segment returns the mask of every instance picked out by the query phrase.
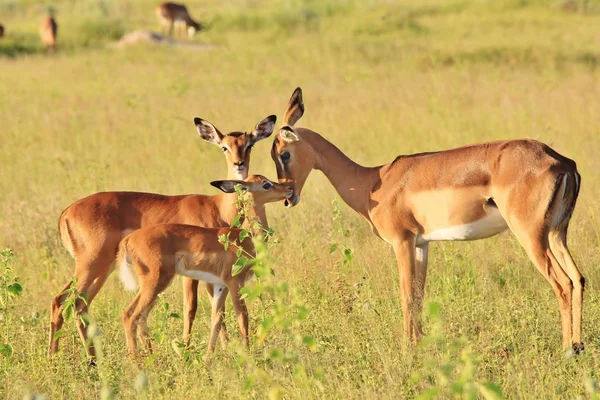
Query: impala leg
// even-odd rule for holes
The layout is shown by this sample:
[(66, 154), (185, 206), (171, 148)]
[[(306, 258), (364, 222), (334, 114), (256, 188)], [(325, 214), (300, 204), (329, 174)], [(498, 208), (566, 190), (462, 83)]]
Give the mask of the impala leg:
[(75, 308), (76, 306), (76, 316), (77, 320), (76, 323), (80, 338), (84, 344), (88, 357), (93, 358), (96, 356), (94, 345), (88, 341), (87, 332), (87, 326), (82, 319), (81, 316), (87, 314), (91, 303), (108, 278), (108, 273), (106, 274), (102, 274), (95, 279), (89, 287), (83, 285), (77, 289), (79, 294), (84, 294), (86, 297), (86, 302), (80, 299), (76, 301)]
[(225, 302), (228, 294), (228, 290), (225, 286), (219, 285), (213, 286), (214, 294), (211, 300), (211, 333), (205, 359), (206, 362), (213, 352), (216, 345), (217, 338), (224, 324), (224, 312)]
[(67, 298), (67, 296), (64, 292), (69, 289), (71, 285), (71, 281), (69, 281), (54, 298), (51, 303), (50, 322), (50, 329), (49, 340), (48, 355), (50, 356), (57, 352), (59, 344), (59, 339), (55, 339), (55, 335), (57, 331), (61, 330), (64, 323), (64, 318), (62, 314), (63, 310), (63, 306), (62, 305)]
[(245, 347), (249, 347), (248, 320), (248, 311), (244, 300), (240, 297), (239, 291), (242, 286), (237, 284), (235, 287), (230, 289), (232, 293), (232, 300), (238, 323), (242, 339), (242, 343)]
[(394, 244), (394, 250), (398, 264), (400, 279), (400, 293), (403, 312), (404, 332), (404, 336), (416, 342), (417, 338), (413, 334), (416, 324), (415, 325), (416, 314), (415, 303), (413, 294), (413, 290), (415, 271), (415, 248), (414, 237), (400, 240)]
[(428, 254), (429, 246), (428, 243), (415, 247), (415, 282), (413, 294), (415, 305), (416, 324), (413, 328), (413, 336), (417, 341), (421, 339), (423, 335), (421, 315), (422, 313), (425, 289), (425, 285), (427, 273)]
[[(223, 314), (222, 324), (219, 332), (219, 336), (221, 344), (222, 349), (226, 349), (228, 341), (228, 336), (224, 318), (226, 305), (225, 306), (225, 302), (222, 307), (222, 316)], [(215, 292), (214, 285), (206, 283), (206, 290), (212, 305), (214, 293)], [(228, 292), (227, 288), (223, 289)]]
[(582, 325), (583, 299), (583, 294), (585, 282), (585, 278), (581, 274), (567, 247), (567, 231), (565, 227), (562, 231), (551, 231), (549, 235), (549, 243), (552, 251), (559, 263), (570, 279), (573, 285), (572, 300), (572, 345), (574, 350), (578, 352), (584, 348), (581, 337)]
[(134, 359), (136, 355), (136, 339), (135, 335), (137, 328), (137, 321), (132, 318), (134, 312), (137, 307), (140, 297), (140, 292), (138, 292), (134, 299), (127, 308), (122, 317), (125, 333), (128, 350), (129, 357)]
[(183, 340), (185, 347), (189, 346), (190, 337), (197, 310), (198, 298), (198, 290), (197, 292), (199, 281), (184, 277), (183, 280), (183, 305), (184, 309), (183, 316), (184, 321)]
[(540, 273), (545, 277), (552, 287), (558, 300), (562, 329), (562, 340), (564, 349), (571, 348), (572, 344), (572, 319), (571, 308), (572, 286), (571, 281), (556, 259), (548, 244), (548, 233), (546, 228), (534, 229), (528, 232), (524, 230), (514, 230), (511, 225), (511, 229)]

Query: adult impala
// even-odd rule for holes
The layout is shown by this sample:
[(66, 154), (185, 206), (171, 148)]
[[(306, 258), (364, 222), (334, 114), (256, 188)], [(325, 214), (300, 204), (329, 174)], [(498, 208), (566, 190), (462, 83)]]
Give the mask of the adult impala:
[[(243, 344), (248, 346), (248, 314), (245, 302), (239, 291), (253, 275), (249, 264), (238, 274), (232, 276), (232, 267), (237, 258), (237, 247), (232, 245), (225, 249), (218, 236), (229, 234), (230, 240), (235, 241), (240, 238), (240, 229), (226, 228), (207, 228), (196, 226), (177, 224), (160, 224), (142, 228), (125, 237), (120, 244), (119, 259), (117, 263), (120, 279), (128, 289), (135, 290), (139, 281), (140, 290), (123, 315), (123, 319), (130, 358), (136, 358), (136, 334), (150, 353), (151, 348), (148, 336), (147, 317), (155, 302), (158, 295), (163, 292), (177, 275), (209, 282), (214, 285), (214, 296), (212, 296), (211, 331), (206, 357), (208, 358), (214, 349), (218, 335), (224, 325), (223, 312), (228, 292), (232, 292), (232, 299), (238, 322)], [(227, 180), (211, 182), (212, 185), (227, 193), (233, 193), (236, 185), (240, 185), (253, 194), (253, 200), (256, 207), (264, 208), (265, 203), (280, 201), (289, 197), (294, 193), (292, 187), (285, 184), (274, 183), (262, 176), (256, 175), (246, 181)], [(255, 250), (250, 238), (237, 242), (248, 255), (255, 256)]]
[(187, 31), (189, 37), (191, 37), (198, 31), (202, 30), (202, 25), (192, 19), (185, 5), (169, 2), (165, 2), (157, 6), (155, 10), (156, 15), (159, 22), (165, 29), (168, 35), (173, 35), (174, 29), (177, 31), (179, 26), (184, 27), (184, 30)]
[(444, 151), (400, 156), (390, 163), (375, 167), (363, 167), (345, 156), (339, 149), (316, 132), (294, 126), (304, 112), (301, 89), (297, 88), (290, 99), (282, 127), (274, 139), (272, 154), (280, 181), (296, 180), (293, 198), (285, 201), (288, 207), (298, 204), (303, 186), (312, 169), (321, 169), (346, 203), (368, 221), (374, 233), (392, 246), (398, 263), (405, 336), (416, 342), (422, 335), (420, 316), (422, 309), (429, 242), (441, 240), (475, 240), (493, 236), (507, 229), (513, 232), (533, 263), (551, 285), (558, 299), (561, 319), (563, 347), (582, 351), (581, 331), (584, 280), (567, 247), (567, 228), (578, 196), (580, 181), (575, 162), (559, 154), (545, 144), (532, 140), (513, 140), (485, 143)]
[[(224, 194), (213, 196), (195, 195), (165, 196), (151, 193), (129, 192), (100, 192), (77, 201), (64, 210), (59, 219), (59, 233), (63, 245), (76, 261), (76, 267), (73, 276), (76, 280), (76, 290), (87, 297), (87, 302), (77, 301), (76, 310), (78, 315), (87, 312), (91, 303), (112, 271), (120, 240), (129, 233), (144, 226), (163, 223), (178, 223), (210, 227), (229, 226), (237, 214), (236, 196)], [(235, 132), (224, 135), (212, 124), (200, 118), (194, 119), (198, 133), (204, 139), (221, 147), (225, 154), (228, 165), (228, 175), (230, 179), (247, 179), (250, 159), (250, 153), (253, 143), (271, 136), (277, 118), (272, 114), (258, 123), (251, 133)], [(54, 334), (63, 326), (62, 306), (68, 295), (64, 292), (71, 286), (69, 281), (51, 302), (51, 316), (49, 344), (49, 355), (58, 351), (58, 339)], [(184, 282), (184, 342), (188, 342), (197, 307), (197, 295), (198, 281), (186, 278)], [(86, 327), (78, 317), (76, 325), (89, 357), (95, 357), (94, 347), (87, 343)], [(256, 212), (262, 224), (268, 227), (264, 208), (257, 207)], [(212, 286), (207, 284), (209, 296), (213, 294)], [(226, 334), (223, 328), (221, 339), (226, 342)]]

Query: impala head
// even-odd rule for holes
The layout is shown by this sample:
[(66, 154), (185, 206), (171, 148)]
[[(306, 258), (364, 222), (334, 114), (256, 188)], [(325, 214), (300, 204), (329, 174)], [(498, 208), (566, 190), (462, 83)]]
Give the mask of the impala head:
[(295, 187), (293, 195), (289, 198), (284, 200), (285, 207), (290, 207), (294, 206), (299, 202), (302, 189), (305, 182), (309, 174), (314, 167), (316, 162), (316, 154), (312, 147), (305, 141), (301, 137), (293, 126), (302, 116), (304, 112), (304, 107), (301, 88), (297, 88), (293, 93), (289, 101), (284, 120), (284, 125), (279, 131), (274, 140), (271, 152), (272, 158), (276, 166), (279, 182), (286, 182), (290, 181), (295, 182)]
[(272, 115), (259, 122), (251, 132), (232, 132), (224, 135), (213, 125), (207, 121), (197, 117), (194, 120), (198, 133), (203, 139), (220, 147), (225, 154), (226, 159), (230, 173), (227, 175), (242, 180), (247, 179), (250, 162), (250, 155), (252, 147), (256, 142), (266, 138), (272, 134), (276, 120), (276, 116)]
[(255, 203), (263, 204), (280, 201), (285, 199), (289, 199), (294, 193), (294, 186), (293, 182), (281, 183), (274, 182), (261, 175), (250, 175), (246, 180), (223, 180), (210, 182), (212, 186), (216, 187), (226, 193), (235, 193), (235, 185), (240, 185), (253, 196)]
[(203, 27), (202, 24), (191, 21), (187, 28), (187, 31), (188, 35), (190, 38), (194, 36), (198, 31), (202, 30)]

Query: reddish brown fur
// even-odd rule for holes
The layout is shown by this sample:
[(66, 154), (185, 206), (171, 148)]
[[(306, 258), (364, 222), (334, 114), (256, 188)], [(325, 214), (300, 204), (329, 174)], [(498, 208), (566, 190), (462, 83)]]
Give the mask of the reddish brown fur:
[[(161, 223), (180, 223), (210, 227), (228, 226), (237, 213), (234, 195), (221, 194), (216, 196), (193, 195), (173, 196), (165, 196), (157, 194), (133, 192), (104, 192), (92, 195), (77, 201), (62, 212), (59, 221), (59, 232), (63, 245), (75, 259), (76, 265), (74, 276), (77, 280), (76, 290), (87, 296), (87, 304), (79, 301), (76, 307), (78, 314), (87, 312), (93, 300), (112, 271), (111, 267), (115, 259), (119, 242), (123, 236), (123, 232), (129, 232), (144, 226)], [(69, 280), (51, 302), (51, 319), (49, 339), (49, 355), (58, 351), (58, 340), (54, 334), (63, 326), (62, 306), (67, 296), (63, 294), (72, 284)], [(187, 278), (184, 281), (184, 342), (188, 341), (197, 307), (197, 292), (198, 282)], [(273, 117), (269, 117), (259, 123), (253, 132), (234, 142), (228, 142), (232, 150), (237, 150), (237, 146), (244, 146), (266, 137), (272, 132)], [(78, 331), (90, 357), (96, 355), (92, 345), (88, 347), (85, 327), (78, 321)], [(264, 209), (260, 204), (262, 199), (255, 199), (256, 205), (254, 211), (264, 225), (268, 226)], [(242, 176), (247, 178), (250, 151), (246, 151), (244, 160), (246, 168)], [(226, 153), (229, 176), (233, 176), (234, 166)], [(248, 178), (249, 183), (257, 183), (266, 178), (258, 176)], [(207, 285), (207, 293), (212, 297), (212, 285)], [(257, 193), (257, 197), (265, 197), (265, 194)], [(222, 337), (225, 342), (225, 332)], [(204, 122), (214, 128), (212, 124)], [(225, 135), (223, 141), (229, 136)]]
[[(187, 225), (169, 224), (161, 224), (140, 229), (124, 238), (120, 245), (118, 268), (128, 268), (128, 257), (136, 272), (140, 288), (138, 293), (123, 315), (123, 320), (130, 358), (136, 358), (136, 331), (140, 341), (144, 344), (147, 350), (151, 352), (150, 340), (147, 334), (147, 319), (158, 295), (166, 289), (178, 272), (178, 264), (188, 271), (201, 271), (219, 278), (226, 287), (214, 286), (220, 292), (215, 294), (212, 308), (211, 323), (211, 333), (206, 355), (207, 359), (213, 351), (220, 331), (223, 325), (223, 309), (228, 292), (232, 293), (233, 304), (238, 320), (243, 345), (248, 345), (248, 313), (244, 301), (241, 297), (239, 291), (253, 274), (248, 264), (238, 275), (232, 276), (232, 266), (236, 260), (236, 246), (230, 246), (226, 251), (218, 236), (229, 234), (230, 240), (239, 242), (240, 229), (224, 228), (213, 229)], [(255, 250), (251, 240), (247, 238), (240, 244), (246, 254), (253, 257)]]
[[(554, 289), (559, 302), (562, 325), (563, 347), (581, 349), (581, 323), (583, 303), (583, 279), (567, 248), (566, 232), (577, 198), (580, 182), (575, 162), (559, 154), (548, 146), (535, 140), (511, 140), (479, 144), (451, 150), (397, 157), (392, 163), (369, 168), (358, 165), (343, 154), (340, 150), (317, 133), (305, 128), (293, 128), (305, 109), (299, 87), (290, 100), (283, 127), (275, 138), (272, 153), (280, 181), (295, 180), (295, 194), (287, 203), (295, 205), (310, 171), (317, 168), (324, 173), (347, 204), (367, 220), (376, 235), (392, 245), (396, 254), (400, 276), (405, 335), (416, 341), (422, 334), (420, 318), (427, 267), (428, 235), (440, 230), (472, 224), (498, 212), (525, 249), (532, 261)], [(289, 155), (289, 161), (283, 164), (282, 155)]]
[(170, 2), (166, 2), (159, 5), (155, 10), (158, 21), (166, 30), (169, 35), (173, 35), (173, 31), (177, 23), (180, 22), (184, 24), (186, 30), (190, 27), (194, 28), (194, 32), (202, 30), (202, 25), (192, 19), (185, 5)]
[(52, 16), (48, 15), (43, 18), (40, 25), (40, 36), (43, 46), (53, 51), (56, 49), (57, 40), (57, 36), (58, 26), (55, 20)]

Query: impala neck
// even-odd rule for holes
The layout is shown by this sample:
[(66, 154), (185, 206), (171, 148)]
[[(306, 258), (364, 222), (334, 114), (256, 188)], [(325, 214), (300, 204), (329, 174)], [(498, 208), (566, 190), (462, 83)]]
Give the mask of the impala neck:
[[(238, 213), (236, 205), (237, 199), (237, 195), (232, 193), (233, 194), (221, 194), (217, 195), (217, 206), (222, 220), (229, 224), (232, 222)], [(253, 201), (252, 207), (247, 211), (250, 218), (256, 217), (266, 230), (269, 228), (268, 221), (267, 221), (265, 205)], [(243, 227), (246, 229), (251, 229), (247, 221), (243, 221)]]
[(335, 188), (338, 193), (347, 205), (368, 219), (369, 201), (370, 193), (373, 188), (379, 179), (379, 171), (381, 167), (364, 167), (354, 162), (343, 153), (334, 145), (315, 132), (306, 130), (302, 130), (302, 139), (307, 140), (317, 155), (316, 162), (314, 168), (322, 171)]

